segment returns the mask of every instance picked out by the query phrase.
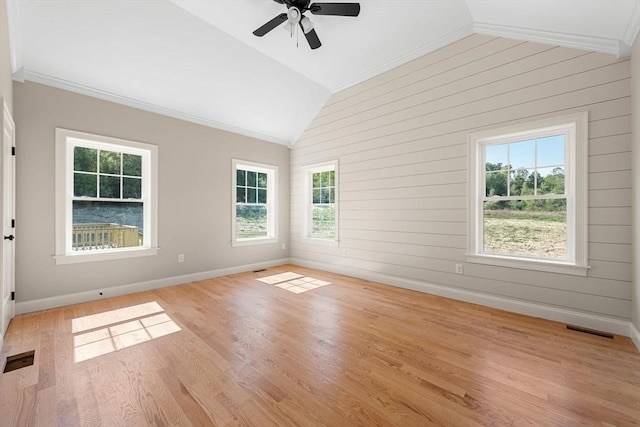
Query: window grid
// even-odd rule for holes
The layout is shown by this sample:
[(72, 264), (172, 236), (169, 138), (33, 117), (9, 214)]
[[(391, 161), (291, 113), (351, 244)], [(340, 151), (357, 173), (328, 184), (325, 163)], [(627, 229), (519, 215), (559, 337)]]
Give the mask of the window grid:
[[(142, 157), (137, 155), (120, 152), (116, 152), (109, 150), (95, 149), (97, 157), (96, 160), (96, 172), (80, 170), (76, 169), (75, 163), (75, 149), (74, 152), (74, 162), (73, 175), (83, 175), (96, 177), (96, 197), (86, 196), (77, 196), (74, 191), (73, 200), (93, 200), (139, 202), (143, 200), (142, 172), (138, 175), (129, 175), (124, 173), (124, 155)], [(109, 152), (119, 154), (120, 172), (117, 174), (100, 171), (101, 167), (101, 152)], [(119, 183), (119, 191), (120, 197), (101, 197), (101, 176), (120, 178)], [(140, 197), (136, 198), (128, 197), (124, 198), (124, 178), (140, 181)], [(81, 145), (75, 145), (74, 148), (94, 149)]]

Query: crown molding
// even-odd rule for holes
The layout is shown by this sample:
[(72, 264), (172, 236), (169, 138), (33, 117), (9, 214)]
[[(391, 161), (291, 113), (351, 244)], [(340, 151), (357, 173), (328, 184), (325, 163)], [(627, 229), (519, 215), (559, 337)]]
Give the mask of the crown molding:
[(474, 24), (472, 23), (464, 26), (441, 37), (431, 41), (425, 44), (420, 47), (390, 61), (374, 68), (353, 78), (331, 87), (330, 88), (331, 93), (334, 94), (341, 91), (370, 79), (415, 59), (473, 34)]
[(489, 35), (514, 39), (566, 47), (589, 51), (594, 51), (614, 55), (618, 58), (628, 56), (631, 52), (631, 47), (621, 40), (617, 40), (597, 37), (593, 37), (522, 28), (475, 22), (473, 26), (473, 32), (480, 34)]
[(237, 127), (199, 116), (190, 114), (120, 95), (71, 82), (29, 70), (23, 69), (21, 73), (16, 73), (13, 80), (20, 81), (17, 77), (22, 77), (23, 80), (48, 86), (107, 101), (150, 112), (186, 121), (229, 132), (269, 142), (291, 147), (292, 143), (288, 141), (246, 129)]

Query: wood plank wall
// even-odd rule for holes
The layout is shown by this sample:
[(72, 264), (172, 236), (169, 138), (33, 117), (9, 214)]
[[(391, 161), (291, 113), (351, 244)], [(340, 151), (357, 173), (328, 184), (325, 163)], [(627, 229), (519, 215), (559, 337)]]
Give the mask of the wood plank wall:
[[(389, 275), (624, 320), (631, 317), (632, 242), (630, 59), (590, 52), (475, 34), (333, 96), (291, 151), (291, 258), (321, 263), (329, 267), (348, 266), (362, 271)], [(589, 110), (589, 275), (581, 277), (465, 263), (467, 224), (467, 134), (477, 130)], [(339, 246), (312, 244), (302, 238), (303, 207), (301, 166), (334, 159), (339, 159)], [(465, 275), (455, 275), (455, 263), (464, 263)]]

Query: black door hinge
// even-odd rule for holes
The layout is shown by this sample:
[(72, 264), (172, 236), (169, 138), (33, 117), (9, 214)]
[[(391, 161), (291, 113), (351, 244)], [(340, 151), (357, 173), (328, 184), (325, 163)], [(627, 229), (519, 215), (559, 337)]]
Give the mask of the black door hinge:
[(15, 228), (15, 221), (16, 223), (15, 219), (12, 219), (11, 222), (11, 228)]
[(15, 156), (16, 154), (16, 148), (14, 145), (12, 148), (12, 155)]
[(14, 301), (15, 299), (15, 291), (12, 291), (11, 294), (11, 301)]

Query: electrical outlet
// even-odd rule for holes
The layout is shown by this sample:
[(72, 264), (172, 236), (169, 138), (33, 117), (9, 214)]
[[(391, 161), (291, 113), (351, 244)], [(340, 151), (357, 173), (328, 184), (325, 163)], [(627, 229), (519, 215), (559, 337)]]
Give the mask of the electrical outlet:
[(178, 262), (180, 263), (184, 262), (185, 259), (184, 254), (178, 254)]
[(455, 270), (456, 274), (464, 274), (463, 267), (463, 265), (461, 264), (456, 264), (455, 266)]
[(286, 250), (286, 243), (282, 243), (281, 245), (281, 249), (284, 250)]
[(342, 256), (347, 257), (348, 253), (347, 255), (347, 249), (342, 249)]

